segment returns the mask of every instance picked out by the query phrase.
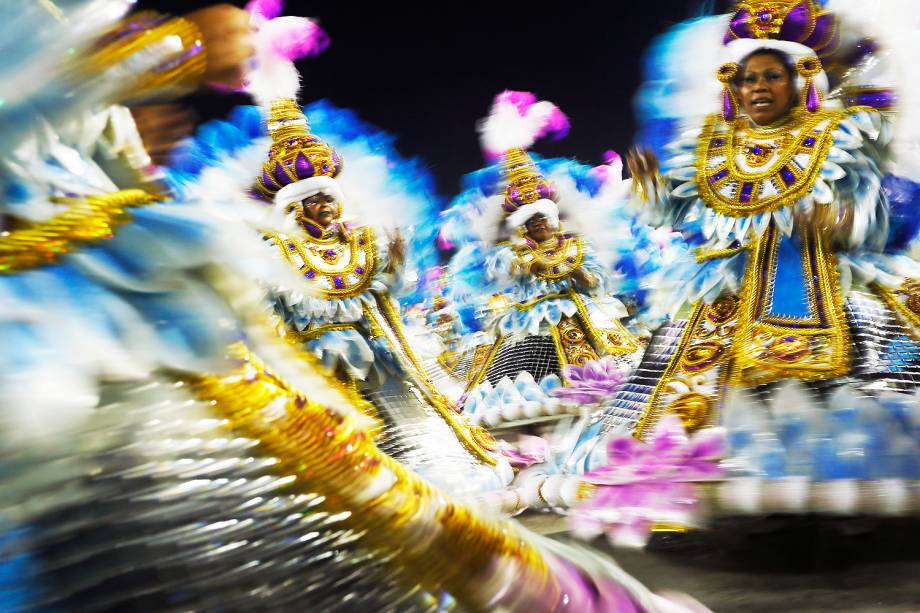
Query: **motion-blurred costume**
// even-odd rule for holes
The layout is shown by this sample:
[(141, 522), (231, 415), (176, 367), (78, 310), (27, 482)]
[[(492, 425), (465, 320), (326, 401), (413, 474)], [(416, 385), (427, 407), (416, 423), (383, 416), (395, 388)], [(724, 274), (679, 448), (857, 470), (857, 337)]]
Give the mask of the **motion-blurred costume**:
[[(658, 332), (641, 368), (617, 399), (624, 409), (634, 410), (636, 419), (627, 425), (640, 437), (664, 414), (678, 413), (691, 429), (720, 421), (729, 389), (742, 386), (768, 394), (771, 383), (791, 378), (810, 382), (813, 390), (826, 391), (847, 381), (864, 390), (908, 390), (914, 388), (920, 350), (911, 298), (918, 266), (903, 250), (915, 224), (906, 229), (904, 209), (912, 205), (914, 184), (897, 173), (891, 118), (895, 97), (878, 65), (884, 62), (870, 43), (841, 33), (837, 16), (816, 2), (742, 2), (731, 18), (695, 24), (695, 35), (723, 27), (723, 48), (716, 52), (697, 39), (701, 58), (720, 57), (717, 79), (722, 85), (722, 110), (691, 126), (696, 100), (716, 99), (679, 91), (671, 105), (672, 131), (684, 130), (667, 144), (662, 178), (637, 184), (643, 214), (653, 221), (678, 227), (695, 247), (695, 261), (672, 269), (673, 289), (667, 296), (673, 318)], [(738, 96), (743, 61), (762, 50), (777, 50), (795, 70), (795, 105), (771, 125), (759, 126), (743, 112)], [(649, 101), (663, 121), (665, 102)], [(688, 45), (690, 33), (680, 32), (674, 45)], [(668, 53), (667, 62), (681, 62), (676, 54)], [(823, 67), (835, 67), (830, 76)]]

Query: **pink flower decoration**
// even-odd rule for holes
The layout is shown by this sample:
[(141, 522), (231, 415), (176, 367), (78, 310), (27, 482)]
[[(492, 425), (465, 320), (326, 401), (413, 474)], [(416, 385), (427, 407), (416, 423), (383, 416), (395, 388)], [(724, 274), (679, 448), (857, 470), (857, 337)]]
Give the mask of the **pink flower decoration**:
[(549, 452), (549, 443), (544, 439), (539, 437), (526, 435), (520, 435), (515, 445), (503, 440), (498, 440), (498, 447), (500, 452), (508, 461), (512, 467), (522, 469), (537, 464), (545, 462)]
[(622, 386), (626, 379), (625, 374), (619, 370), (612, 359), (606, 357), (599, 360), (592, 360), (581, 366), (567, 365), (563, 367), (563, 376), (568, 384), (551, 392), (553, 396), (580, 404), (595, 404), (608, 398)]
[(668, 414), (657, 426), (649, 443), (643, 443), (630, 436), (611, 439), (607, 444), (608, 464), (586, 473), (584, 481), (598, 486), (593, 495), (573, 511), (570, 519), (573, 530), (584, 538), (606, 533), (613, 542), (631, 546), (641, 546), (647, 538), (653, 524), (663, 522), (687, 525), (693, 522), (697, 501), (692, 482), (719, 478), (724, 474), (717, 462), (727, 450), (724, 430), (717, 428), (704, 429), (692, 436), (688, 436), (679, 417)]

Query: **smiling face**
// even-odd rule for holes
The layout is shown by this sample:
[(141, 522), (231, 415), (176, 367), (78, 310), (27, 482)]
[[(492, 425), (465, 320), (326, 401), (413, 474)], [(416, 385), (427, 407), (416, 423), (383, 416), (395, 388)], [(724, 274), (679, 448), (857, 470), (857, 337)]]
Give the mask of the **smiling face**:
[(309, 220), (318, 226), (324, 229), (330, 226), (336, 221), (338, 214), (338, 210), (333, 196), (320, 192), (310, 196), (299, 203), (295, 203), (291, 205), (289, 210), (297, 212), (298, 218)]
[(553, 236), (553, 231), (547, 217), (542, 214), (535, 214), (525, 222), (525, 229), (528, 236), (534, 241), (538, 243), (543, 242), (549, 239)]
[(755, 53), (744, 61), (738, 82), (738, 93), (743, 110), (756, 124), (763, 126), (771, 124), (782, 118), (791, 110), (796, 95), (793, 77), (788, 68), (774, 53)]

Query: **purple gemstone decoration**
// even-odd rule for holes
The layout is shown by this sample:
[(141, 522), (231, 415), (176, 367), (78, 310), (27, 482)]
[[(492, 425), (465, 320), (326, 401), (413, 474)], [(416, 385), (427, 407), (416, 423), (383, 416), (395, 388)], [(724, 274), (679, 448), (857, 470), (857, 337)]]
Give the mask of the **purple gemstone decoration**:
[(570, 263), (574, 263), (575, 261), (575, 259), (571, 257), (567, 258), (566, 261)]
[(808, 111), (813, 113), (818, 111), (820, 109), (821, 101), (815, 85), (811, 83), (808, 89), (806, 100), (806, 107)]
[(269, 188), (276, 189), (280, 187), (268, 173), (263, 169), (262, 177), (262, 181), (265, 186)]
[(788, 166), (784, 166), (780, 171), (780, 175), (783, 181), (786, 185), (788, 187), (795, 183), (795, 175)]
[(358, 243), (359, 245), (363, 245), (365, 244), (365, 240), (363, 239), (359, 239)]
[(519, 202), (519, 200), (521, 196), (521, 192), (517, 189), (514, 189), (510, 191), (509, 195), (509, 199), (513, 201), (514, 202)]
[(537, 186), (537, 190), (541, 198), (545, 198), (547, 199), (551, 198), (552, 194), (552, 189), (548, 184), (544, 183), (539, 183)]
[(273, 171), (273, 176), (279, 185), (286, 185), (292, 182), (291, 178), (285, 172), (283, 168), (277, 161)]
[(772, 16), (768, 11), (763, 11), (758, 14), (759, 21), (763, 22), (767, 22), (771, 20)]
[(763, 153), (763, 149), (761, 146), (757, 145), (752, 148), (753, 155), (760, 155)]
[(716, 138), (712, 139), (710, 144), (712, 148), (716, 148), (724, 146), (726, 142), (726, 138), (718, 137), (720, 138)]
[(330, 168), (328, 163), (323, 163), (322, 168), (322, 169), (324, 173), (329, 172), (329, 170)]
[(308, 279), (312, 279), (314, 278), (316, 274), (314, 270), (310, 269), (305, 274), (305, 275)]
[[(812, 48), (820, 55), (824, 54), (825, 50), (830, 51), (835, 48), (838, 40), (839, 30), (836, 26), (836, 17), (830, 13), (826, 13), (816, 18), (814, 29), (811, 34), (802, 44)], [(878, 49), (873, 43), (869, 53), (873, 52)], [(866, 55), (861, 55), (858, 59), (862, 59)]]
[(730, 92), (726, 89), (723, 93), (723, 118), (727, 121), (731, 121), (735, 119), (736, 115), (736, 109)]
[(335, 255), (335, 251), (331, 250), (328, 250), (324, 253), (328, 256), (331, 257)]
[(739, 202), (746, 203), (750, 202), (753, 189), (753, 183), (749, 182), (745, 182), (742, 186), (741, 191), (739, 195)]
[(338, 289), (342, 289), (344, 286), (343, 278), (341, 276), (337, 275), (333, 277), (334, 286)]
[(781, 40), (799, 42), (805, 39), (811, 31), (811, 27), (813, 15), (807, 2), (803, 1), (788, 12), (783, 21), (778, 38)]
[(720, 181), (725, 178), (728, 174), (728, 169), (723, 169), (713, 175), (709, 179), (709, 183), (716, 183)]
[(293, 242), (288, 242), (290, 243), (287, 243), (288, 248), (293, 249), (297, 248)]
[(314, 170), (313, 166), (305, 156), (303, 153), (299, 153), (295, 162), (295, 169), (297, 176), (301, 179), (312, 177), (314, 174)]
[(559, 270), (558, 266), (554, 266), (552, 269), (553, 274), (554, 273), (558, 273), (559, 271)]
[(287, 142), (288, 145), (292, 145), (296, 143), (297, 142), (293, 139), (289, 139)]
[(724, 37), (723, 42), (726, 44), (737, 38), (751, 38), (752, 34), (750, 27), (751, 13), (746, 9), (740, 9), (733, 17), (729, 28)]
[(360, 267), (356, 267), (355, 270), (355, 271), (358, 275), (362, 275), (364, 273), (364, 269)]
[(809, 148), (813, 147), (815, 143), (815, 138), (813, 137), (806, 137), (803, 141), (803, 146)]

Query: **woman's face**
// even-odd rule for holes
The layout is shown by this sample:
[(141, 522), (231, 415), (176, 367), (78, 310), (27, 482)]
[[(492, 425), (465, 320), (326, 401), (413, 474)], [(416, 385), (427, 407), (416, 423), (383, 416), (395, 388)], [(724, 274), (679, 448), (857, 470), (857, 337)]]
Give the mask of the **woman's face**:
[(742, 108), (755, 123), (762, 126), (772, 124), (785, 115), (790, 109), (795, 90), (792, 77), (779, 59), (772, 54), (757, 54), (748, 58), (741, 73), (738, 91)]
[(547, 240), (553, 236), (553, 230), (550, 225), (549, 221), (546, 216), (537, 213), (525, 222), (525, 229), (528, 236), (534, 241), (539, 243)]
[(300, 203), (291, 204), (291, 209), (296, 210), (298, 217), (302, 217), (313, 222), (320, 227), (324, 229), (328, 227), (336, 221), (338, 211), (335, 205), (335, 199), (333, 196), (320, 192), (305, 199)]

